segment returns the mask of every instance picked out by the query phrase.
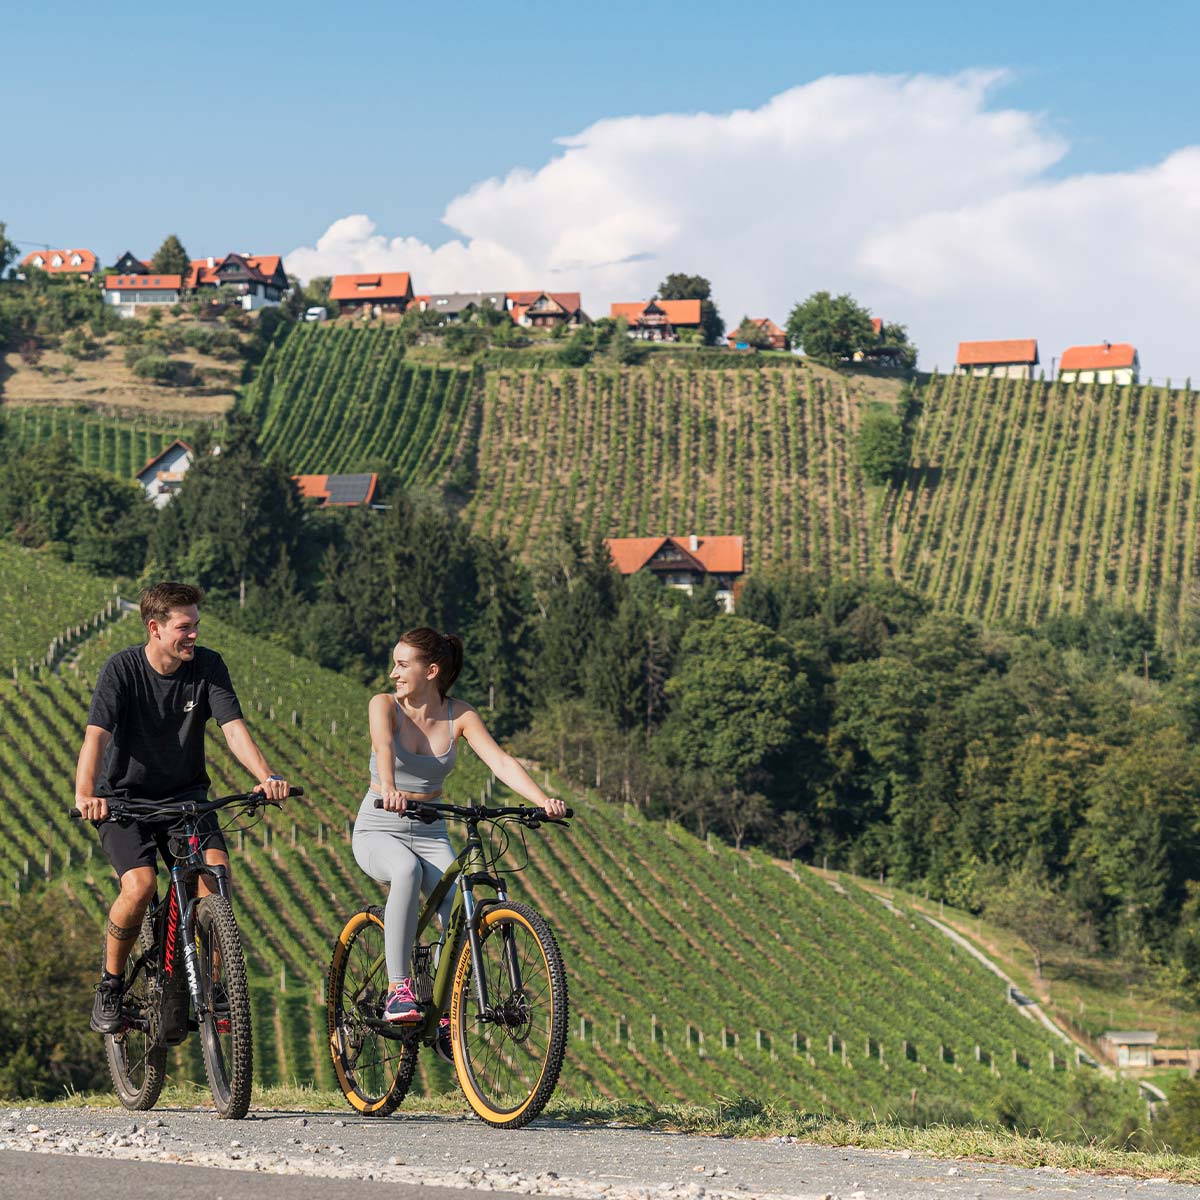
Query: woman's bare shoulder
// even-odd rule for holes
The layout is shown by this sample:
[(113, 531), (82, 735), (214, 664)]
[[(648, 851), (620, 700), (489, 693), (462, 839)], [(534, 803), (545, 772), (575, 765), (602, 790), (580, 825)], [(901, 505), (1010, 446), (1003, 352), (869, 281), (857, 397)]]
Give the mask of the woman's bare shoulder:
[(389, 693), (379, 693), (372, 696), (369, 702), (369, 712), (376, 713), (374, 712), (386, 713), (390, 715), (394, 707), (394, 701), (393, 696)]

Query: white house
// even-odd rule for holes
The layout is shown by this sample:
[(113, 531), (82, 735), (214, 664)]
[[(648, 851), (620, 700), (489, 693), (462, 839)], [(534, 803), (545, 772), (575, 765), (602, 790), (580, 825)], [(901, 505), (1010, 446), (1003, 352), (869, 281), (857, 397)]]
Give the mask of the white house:
[(152, 459), (136, 474), (136, 479), (143, 487), (156, 508), (163, 508), (178, 489), (194, 458), (194, 451), (187, 443), (177, 439)]
[(182, 280), (180, 275), (167, 275), (147, 274), (143, 275), (110, 275), (105, 278), (103, 299), (105, 304), (115, 308), (120, 316), (127, 317), (137, 316), (137, 307), (147, 305), (169, 305), (178, 303), (182, 296)]
[(1039, 362), (1037, 343), (1036, 339), (1009, 339), (989, 341), (960, 342), (955, 369), (955, 374), (1023, 379), (1032, 379)]
[(1137, 351), (1132, 345), (1104, 342), (1098, 345), (1068, 347), (1063, 353), (1058, 372), (1058, 381), (1067, 382), (1128, 385), (1138, 383), (1140, 367)]

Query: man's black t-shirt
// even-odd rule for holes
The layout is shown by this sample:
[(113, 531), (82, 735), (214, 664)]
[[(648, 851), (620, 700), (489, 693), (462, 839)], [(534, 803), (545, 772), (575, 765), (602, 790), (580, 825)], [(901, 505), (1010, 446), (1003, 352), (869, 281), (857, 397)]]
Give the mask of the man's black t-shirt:
[(157, 800), (209, 785), (204, 752), (204, 728), (210, 716), (222, 725), (243, 716), (222, 656), (209, 649), (197, 646), (192, 661), (183, 663), (172, 675), (162, 675), (150, 665), (143, 646), (132, 646), (113, 655), (100, 670), (87, 721), (112, 733), (98, 785), (100, 793), (126, 791), (132, 796)]

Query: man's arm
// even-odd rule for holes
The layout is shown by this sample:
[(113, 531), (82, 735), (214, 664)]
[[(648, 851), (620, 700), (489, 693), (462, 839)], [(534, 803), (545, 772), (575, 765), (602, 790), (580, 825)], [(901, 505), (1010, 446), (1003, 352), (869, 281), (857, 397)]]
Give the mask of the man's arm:
[(95, 795), (96, 785), (105, 752), (112, 737), (111, 731), (98, 726), (89, 724), (86, 728), (84, 739), (77, 762), (75, 790), (77, 808), (85, 819), (102, 820), (108, 816), (107, 799)]
[(257, 744), (250, 734), (244, 720), (239, 718), (222, 724), (220, 728), (231, 751), (239, 761), (259, 782), (258, 790), (263, 791), (270, 800), (286, 800), (288, 793), (288, 784), (286, 780), (271, 777), (274, 773)]

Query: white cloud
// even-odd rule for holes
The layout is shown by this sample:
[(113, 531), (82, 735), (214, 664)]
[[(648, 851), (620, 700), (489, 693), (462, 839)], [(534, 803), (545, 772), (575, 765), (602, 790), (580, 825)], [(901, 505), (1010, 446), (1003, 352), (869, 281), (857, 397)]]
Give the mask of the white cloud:
[(949, 365), (958, 339), (1037, 335), (1047, 360), (1068, 343), (1104, 339), (1137, 341), (1147, 370), (1157, 377), (1189, 370), (1187, 310), (1197, 298), (1200, 239), (1200, 150), (1187, 149), (1146, 170), (1047, 181), (1045, 174), (1068, 150), (1041, 115), (991, 106), (1003, 72), (973, 71), (946, 77), (832, 76), (789, 90), (753, 110), (613, 118), (561, 140), (562, 151), (541, 168), (483, 181), (448, 204), (443, 220), (457, 236), (436, 247), (411, 237), (383, 237), (366, 215), (335, 221), (316, 243), (287, 255), (288, 270), (301, 276), (360, 270), (410, 269), (421, 292), (542, 286), (582, 291), (591, 315), (604, 315), (611, 300), (646, 297), (669, 270), (705, 273), (729, 324), (747, 313), (783, 320), (794, 301), (819, 288), (850, 291), (881, 316), (906, 323), (922, 350), (922, 366)]

